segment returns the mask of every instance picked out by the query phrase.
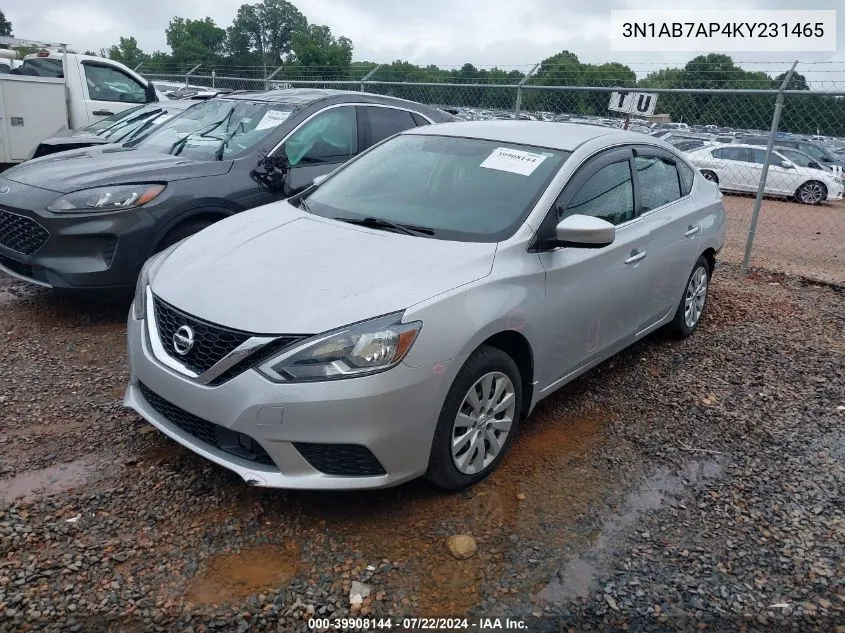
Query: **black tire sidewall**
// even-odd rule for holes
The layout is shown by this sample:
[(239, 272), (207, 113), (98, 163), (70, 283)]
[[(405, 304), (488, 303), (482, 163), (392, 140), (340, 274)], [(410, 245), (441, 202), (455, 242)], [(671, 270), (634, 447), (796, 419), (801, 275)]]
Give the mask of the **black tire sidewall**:
[[(489, 476), (497, 467), (507, 452), (517, 432), (518, 422), (522, 412), (523, 387), (520, 371), (515, 361), (502, 350), (489, 346), (481, 346), (466, 361), (452, 383), (441, 410), (431, 447), (427, 477), (437, 485), (450, 490), (459, 490), (472, 486)], [(456, 416), (465, 396), (469, 390), (481, 376), (494, 371), (498, 371), (508, 376), (514, 385), (516, 404), (513, 423), (505, 443), (494, 461), (483, 471), (475, 475), (467, 475), (459, 471), (454, 463), (451, 452), (451, 440)]]

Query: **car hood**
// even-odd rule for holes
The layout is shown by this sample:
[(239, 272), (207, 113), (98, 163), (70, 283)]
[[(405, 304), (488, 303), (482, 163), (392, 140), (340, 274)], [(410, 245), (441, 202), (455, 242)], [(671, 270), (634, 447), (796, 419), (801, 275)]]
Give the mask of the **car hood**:
[(103, 145), (49, 155), (22, 163), (4, 172), (3, 177), (21, 183), (60, 193), (65, 193), (98, 186), (113, 184), (150, 181), (155, 182), (165, 182), (225, 174), (231, 169), (232, 161), (199, 161), (158, 153), (129, 148), (116, 144)]
[(161, 265), (151, 285), (154, 295), (186, 312), (213, 323), (255, 333), (276, 334), (315, 334), (402, 309), (490, 274), (497, 244), (456, 242), (403, 235), (355, 226), (304, 213), (284, 202), (249, 210), (217, 223), (180, 244)]
[(102, 145), (110, 143), (109, 139), (104, 138), (88, 132), (72, 132), (65, 135), (59, 134), (43, 141), (38, 145), (49, 145), (53, 146), (68, 145), (78, 145), (84, 143), (88, 143), (92, 145)]

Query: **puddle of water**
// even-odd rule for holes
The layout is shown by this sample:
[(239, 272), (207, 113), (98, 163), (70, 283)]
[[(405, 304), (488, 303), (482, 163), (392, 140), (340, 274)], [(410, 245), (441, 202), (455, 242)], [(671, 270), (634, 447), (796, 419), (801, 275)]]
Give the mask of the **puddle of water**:
[(550, 583), (543, 588), (538, 595), (541, 600), (554, 603), (563, 603), (573, 599), (587, 597), (596, 587), (605, 557), (610, 555), (613, 542), (632, 528), (644, 512), (656, 510), (668, 500), (683, 497), (687, 485), (694, 486), (703, 480), (717, 478), (722, 472), (723, 464), (720, 459), (692, 460), (685, 463), (680, 472), (674, 473), (665, 468), (660, 468), (627, 496), (620, 512), (604, 521), (599, 533), (590, 547), (579, 556), (569, 562)]
[(285, 585), (295, 576), (297, 567), (297, 550), (294, 544), (288, 544), (284, 548), (270, 545), (257, 547), (239, 552), (215, 556), (209, 562), (204, 572), (193, 579), (187, 591), (188, 602), (207, 604), (221, 604)]
[(99, 464), (90, 458), (85, 458), (77, 461), (57, 465), (38, 470), (23, 472), (8, 479), (0, 480), (0, 501), (8, 501), (19, 500), (28, 501), (33, 499), (36, 495), (41, 496), (53, 494), (71, 489), (85, 483), (96, 474)]

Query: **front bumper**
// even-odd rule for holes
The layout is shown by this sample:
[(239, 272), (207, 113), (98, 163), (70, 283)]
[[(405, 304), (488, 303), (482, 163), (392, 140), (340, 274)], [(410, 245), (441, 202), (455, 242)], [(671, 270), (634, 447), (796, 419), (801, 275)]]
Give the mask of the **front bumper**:
[[(462, 358), (429, 367), (413, 368), (403, 364), (380, 374), (360, 378), (327, 382), (279, 384), (271, 382), (251, 368), (216, 387), (204, 386), (161, 365), (150, 349), (145, 321), (135, 320), (130, 313), (128, 324), (130, 379), (123, 403), (171, 438), (196, 453), (240, 475), (249, 485), (297, 489), (339, 490), (389, 487), (422, 475), (427, 470), (431, 443), (442, 405)], [(248, 458), (224, 447), (210, 436), (171, 418), (174, 410), (205, 422), (219, 435), (236, 433), (258, 444), (270, 461)], [(357, 455), (370, 454), (382, 468), (379, 474), (357, 475), (350, 472), (338, 475), (329, 463), (339, 446), (364, 448)]]
[(0, 198), (0, 270), (35, 284), (65, 291), (119, 292), (123, 294), (134, 287), (138, 271), (148, 255), (155, 233), (156, 222), (152, 215), (141, 209), (83, 214), (64, 214), (48, 212), (45, 208), (61, 194), (6, 180), (11, 190)]

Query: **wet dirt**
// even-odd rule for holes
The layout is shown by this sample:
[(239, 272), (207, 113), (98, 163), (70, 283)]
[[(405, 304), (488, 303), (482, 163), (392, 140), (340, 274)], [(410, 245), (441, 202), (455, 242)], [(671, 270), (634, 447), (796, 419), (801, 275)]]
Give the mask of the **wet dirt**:
[(288, 543), (283, 546), (269, 545), (247, 549), (239, 552), (221, 554), (210, 559), (201, 573), (194, 578), (188, 588), (186, 597), (189, 602), (207, 604), (220, 604), (232, 602), (263, 590), (283, 588), (295, 575), (297, 570), (298, 551), (295, 544)]
[(14, 500), (30, 501), (37, 496), (44, 496), (67, 491), (80, 486), (94, 479), (103, 470), (103, 460), (90, 457), (41, 469), (22, 472), (10, 478), (0, 480), (0, 501), (10, 502)]
[(589, 547), (568, 562), (538, 594), (539, 601), (554, 603), (563, 603), (574, 598), (586, 598), (596, 587), (596, 580), (606, 568), (614, 563), (609, 557), (613, 543), (632, 529), (643, 513), (657, 509), (665, 503), (682, 503), (688, 496), (689, 491), (703, 481), (719, 477), (724, 466), (722, 458), (688, 460), (682, 467), (674, 472), (662, 467), (646, 478), (626, 496), (618, 512), (605, 519)]

